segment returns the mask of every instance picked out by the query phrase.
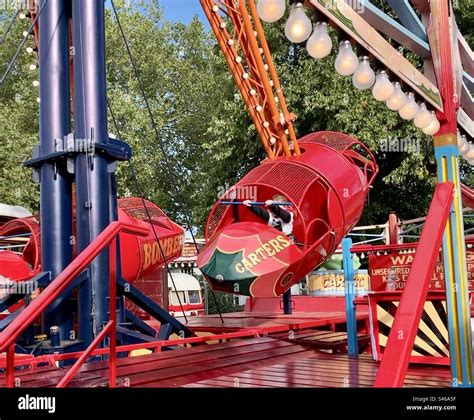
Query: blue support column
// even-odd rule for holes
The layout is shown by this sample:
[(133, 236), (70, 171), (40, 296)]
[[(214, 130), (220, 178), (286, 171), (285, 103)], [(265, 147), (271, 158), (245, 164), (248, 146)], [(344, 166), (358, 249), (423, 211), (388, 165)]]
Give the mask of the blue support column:
[(351, 252), (352, 244), (352, 240), (349, 238), (342, 240), (344, 274), (345, 282), (346, 315), (348, 340), (348, 352), (349, 356), (356, 357), (358, 356), (358, 347), (356, 309), (354, 302), (355, 296), (354, 278), (353, 257)]
[[(63, 145), (63, 141), (70, 131), (70, 95), (69, 85), (70, 81), (69, 62), (69, 24), (70, 0), (48, 0), (39, 19), (39, 70), (40, 92), (40, 146), (36, 153), (37, 157), (46, 159), (39, 169), (40, 179), (41, 257), (42, 270), (51, 273), (51, 279), (56, 278), (70, 262), (72, 257), (71, 237), (72, 233), (72, 216), (71, 183), (64, 161), (51, 162), (47, 160), (47, 156), (52, 155)], [(68, 339), (72, 328), (72, 312), (66, 307), (68, 303), (66, 299), (63, 304), (44, 313), (42, 325), (43, 331), (47, 333), (52, 325), (60, 327), (60, 339)]]
[[(73, 0), (74, 82), (75, 138), (100, 146), (108, 143), (106, 93), (105, 45), (105, 9), (104, 1), (90, 0)], [(104, 154), (89, 151), (85, 153), (78, 154), (75, 161), (76, 196), (77, 210), (77, 246), (79, 253), (107, 227), (110, 221), (110, 200), (108, 162)], [(107, 251), (100, 254), (91, 265), (90, 278), (83, 282), (79, 289), (79, 337), (86, 347), (99, 332), (108, 318), (108, 303), (109, 253)]]
[(285, 315), (291, 315), (292, 313), (292, 307), (291, 302), (292, 304), (291, 295), (292, 297), (291, 291), (291, 287), (290, 289), (286, 291), (283, 295), (283, 311)]

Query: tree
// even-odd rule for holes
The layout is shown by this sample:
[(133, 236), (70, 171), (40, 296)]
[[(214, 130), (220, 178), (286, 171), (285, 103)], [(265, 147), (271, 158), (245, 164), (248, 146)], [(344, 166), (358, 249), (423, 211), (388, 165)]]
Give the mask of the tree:
[[(136, 170), (139, 184), (146, 197), (160, 206), (174, 219), (181, 223), (185, 222), (184, 213), (188, 213), (202, 234), (210, 208), (216, 200), (221, 186), (231, 186), (265, 157), (250, 118), (212, 34), (196, 18), (188, 25), (166, 22), (157, 2), (141, 1), (124, 3), (116, 0), (121, 20), (140, 74), (166, 157), (151, 126), (146, 107), (112, 11), (107, 9), (106, 27), (107, 39), (108, 98), (116, 121), (109, 114), (109, 131), (116, 133), (115, 121), (121, 135), (133, 148), (132, 163)], [(431, 139), (374, 100), (369, 92), (360, 92), (353, 88), (349, 79), (339, 76), (333, 69), (336, 52), (322, 61), (312, 60), (302, 47), (290, 45), (284, 36), (283, 23), (264, 26), (291, 112), (297, 113), (296, 129), (300, 136), (316, 131), (327, 130), (343, 131), (358, 138), (368, 145), (375, 154), (380, 168), (380, 173), (370, 197), (370, 204), (361, 223), (385, 222), (390, 211), (395, 210), (402, 219), (425, 214), (435, 182), (435, 164)], [(15, 67), (6, 84), (0, 87), (0, 143), (2, 147), (0, 158), (0, 201), (12, 204), (21, 204), (33, 210), (38, 210), (38, 186), (31, 181), (31, 171), (20, 164), (31, 156), (33, 145), (37, 143), (38, 117), (37, 90), (31, 86), (36, 74), (27, 69), (33, 58), (25, 53), (21, 54)], [(14, 30), (0, 49), (0, 62), (3, 68), (11, 58), (26, 26), (24, 22), (15, 24)], [(472, 15), (472, 0), (458, 1), (458, 22), (469, 42), (473, 40)], [(406, 153), (383, 153), (380, 146), (392, 138), (418, 140), (421, 149)], [(127, 164), (119, 164), (118, 169), (118, 186), (120, 196), (138, 195), (138, 190)], [(462, 176), (467, 182), (472, 179), (472, 167), (463, 163)], [(0, 34), (6, 26), (8, 16), (0, 15)], [(175, 186), (180, 190), (185, 209), (181, 208)], [(411, 55), (407, 55), (417, 65), (421, 64)]]
[[(28, 66), (36, 60), (31, 56), (25, 53), (19, 56), (4, 85), (0, 86), (0, 202), (25, 206), (32, 211), (37, 211), (39, 207), (39, 187), (33, 183), (31, 170), (24, 167), (23, 162), (31, 157), (33, 146), (37, 140), (39, 126), (38, 121), (38, 113), (37, 92), (32, 83), (35, 78), (34, 72), (30, 71)], [(22, 37), (22, 32), (27, 29), (26, 22), (20, 22), (15, 25), (0, 48), (0, 76), (4, 73), (14, 54), (16, 48)], [(0, 34), (4, 35), (6, 26), (11, 18), (11, 14), (5, 12), (0, 14)]]

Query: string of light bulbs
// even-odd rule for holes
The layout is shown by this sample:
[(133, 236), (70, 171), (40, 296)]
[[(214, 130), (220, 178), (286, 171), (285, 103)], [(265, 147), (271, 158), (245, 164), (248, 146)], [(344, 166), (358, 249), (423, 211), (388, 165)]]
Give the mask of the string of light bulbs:
[[(342, 40), (339, 45), (339, 50), (335, 62), (335, 69), (340, 76), (352, 77), (352, 83), (358, 90), (366, 90), (371, 89), (375, 99), (380, 102), (385, 102), (388, 108), (394, 112), (398, 112), (401, 118), (407, 121), (413, 121), (414, 125), (427, 135), (434, 136), (440, 129), (440, 124), (435, 111), (428, 109), (426, 103), (417, 101), (413, 92), (404, 93), (400, 82), (392, 83), (386, 70), (381, 70), (376, 74), (371, 67), (369, 57), (364, 55), (359, 57), (354, 51), (350, 40)], [(285, 34), (288, 40), (296, 44), (306, 43), (306, 48), (310, 56), (315, 59), (322, 59), (330, 55), (333, 48), (333, 43), (328, 31), (328, 24), (320, 21), (313, 25), (305, 10), (303, 2), (292, 0), (291, 2), (289, 17), (285, 25)], [(257, 0), (257, 10), (261, 20), (268, 23), (274, 23), (280, 20), (286, 13), (286, 0)], [(464, 136), (458, 135), (459, 152), (470, 164), (474, 166), (474, 145), (470, 144)]]

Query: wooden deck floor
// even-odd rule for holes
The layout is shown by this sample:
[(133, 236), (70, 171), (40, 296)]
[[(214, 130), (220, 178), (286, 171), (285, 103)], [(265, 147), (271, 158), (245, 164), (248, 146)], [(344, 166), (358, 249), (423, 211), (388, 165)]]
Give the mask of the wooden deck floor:
[[(250, 329), (255, 330), (262, 334), (293, 330), (301, 330), (311, 328), (319, 328), (324, 327), (331, 328), (337, 325), (341, 325), (346, 323), (346, 316), (345, 312), (335, 311), (331, 312), (325, 311), (317, 312), (296, 312), (290, 315), (260, 312), (239, 312), (223, 314), (223, 323), (218, 315), (211, 315), (195, 317), (189, 317), (186, 325), (194, 331), (205, 331), (209, 332), (232, 331)], [(363, 321), (368, 320), (368, 313), (363, 311), (358, 311), (358, 320)], [(185, 319), (179, 318), (183, 323)]]
[[(356, 359), (351, 359), (346, 355), (321, 352), (306, 346), (295, 343), (280, 335), (250, 339), (241, 339), (223, 343), (187, 348), (135, 357), (118, 359), (118, 386), (143, 387), (327, 387), (372, 387), (379, 363), (373, 361), (369, 355), (363, 355)], [(449, 368), (411, 367), (404, 386), (413, 387), (448, 387), (450, 380)], [(92, 362), (85, 365), (72, 381), (69, 387), (105, 387), (108, 383), (108, 362)], [(21, 386), (27, 388), (54, 387), (64, 375), (65, 369), (45, 368), (17, 373)], [(0, 387), (5, 385), (4, 377), (0, 377)]]

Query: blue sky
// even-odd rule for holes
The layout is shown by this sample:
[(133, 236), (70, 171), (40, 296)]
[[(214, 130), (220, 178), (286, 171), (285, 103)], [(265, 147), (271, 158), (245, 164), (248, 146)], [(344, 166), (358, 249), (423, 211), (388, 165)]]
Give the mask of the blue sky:
[(179, 21), (187, 23), (192, 19), (194, 15), (198, 15), (201, 21), (207, 22), (206, 18), (200, 4), (199, 0), (158, 0), (158, 2), (164, 9), (166, 18), (173, 21)]

